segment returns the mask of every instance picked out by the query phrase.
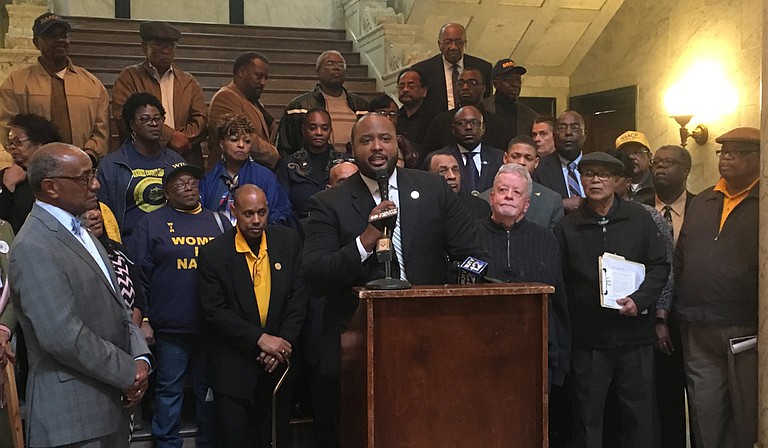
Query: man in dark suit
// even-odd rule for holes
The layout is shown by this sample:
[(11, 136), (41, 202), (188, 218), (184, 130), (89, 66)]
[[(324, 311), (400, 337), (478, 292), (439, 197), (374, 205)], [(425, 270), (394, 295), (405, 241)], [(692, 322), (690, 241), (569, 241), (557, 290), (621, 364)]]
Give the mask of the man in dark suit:
[(474, 106), (467, 106), (457, 110), (452, 123), (452, 132), (456, 142), (443, 148), (452, 154), (460, 163), (462, 175), (461, 192), (475, 194), (490, 189), (493, 185), (493, 180), (499, 168), (503, 163), (504, 152), (500, 149), (488, 145), (481, 142), (485, 131), (485, 124), (482, 113)]
[[(415, 285), (448, 283), (448, 259), (461, 260), (473, 254), (481, 257), (478, 238), (470, 216), (443, 179), (432, 173), (415, 170), (396, 168), (397, 152), (395, 128), (386, 117), (370, 114), (358, 121), (352, 131), (353, 151), (360, 171), (338, 186), (312, 196), (310, 220), (306, 228), (306, 241), (304, 249), (304, 262), (312, 291), (327, 298), (320, 347), (320, 374), (326, 396), (321, 400), (323, 407), (315, 410), (315, 427), (322, 440), (317, 441), (316, 446), (337, 448), (340, 443), (340, 337), (359, 304), (350, 289), (383, 276), (383, 263), (378, 262), (373, 252), (384, 226), (394, 230), (392, 238), (396, 256), (393, 266), (394, 275)], [(389, 200), (381, 200), (374, 174), (381, 169), (389, 173)], [(369, 222), (372, 216), (395, 207), (399, 211), (396, 218)]]
[(86, 211), (97, 207), (96, 191), (99, 187), (90, 158), (79, 148), (63, 143), (53, 143), (41, 147), (34, 155), (28, 167), (27, 176), (37, 200), (28, 218), (14, 241), (10, 261), (10, 281), (15, 309), (26, 338), (30, 367), (28, 386), (26, 424), (27, 446), (128, 447), (128, 415), (124, 405), (137, 404), (145, 391), (150, 367), (149, 350), (140, 329), (132, 322), (130, 312), (118, 290), (118, 282), (104, 247), (81, 225), (78, 217)]
[[(269, 209), (264, 191), (253, 185), (243, 185), (236, 192), (232, 211), (237, 220), (237, 226), (201, 249), (198, 270), (199, 287), (208, 343), (208, 380), (214, 395), (214, 405), (219, 424), (217, 435), (221, 447), (271, 446), (271, 396), (274, 388), (285, 369), (279, 366), (290, 359), (297, 342), (306, 311), (307, 292), (301, 267), (301, 245), (298, 233), (287, 227), (267, 226)], [(285, 383), (278, 394), (278, 446), (289, 446), (289, 424), (290, 387)]]
[[(661, 444), (662, 448), (681, 446), (685, 446), (686, 440), (685, 381), (679, 323), (674, 313), (661, 313), (657, 309), (657, 318), (656, 331), (658, 339), (655, 357), (656, 393), (660, 419), (657, 429), (657, 438), (660, 429)], [(685, 213), (695, 195), (687, 190), (687, 179), (690, 172), (692, 161), (691, 156), (687, 149), (673, 144), (659, 147), (650, 162), (656, 194), (652, 205), (665, 219), (670, 226), (675, 244), (685, 219)]]
[(420, 70), (426, 75), (426, 83), (429, 87), (425, 100), (434, 109), (444, 111), (459, 107), (458, 94), (454, 86), (460, 74), (467, 68), (475, 68), (481, 72), (485, 83), (485, 96), (489, 96), (491, 91), (491, 64), (485, 60), (463, 53), (467, 42), (466, 30), (461, 24), (449, 23), (442, 26), (438, 36), (438, 46), (441, 54), (432, 57), (423, 61), (414, 64), (413, 68)]
[(485, 110), (495, 113), (507, 122), (512, 131), (512, 137), (516, 136), (529, 135), (535, 120), (539, 115), (534, 110), (518, 101), (522, 84), (522, 77), (527, 71), (524, 67), (517, 65), (510, 59), (500, 59), (494, 66), (491, 73), (495, 94), (482, 100)]
[(556, 147), (555, 153), (543, 157), (533, 175), (533, 180), (550, 189), (560, 194), (563, 199), (563, 206), (566, 214), (577, 209), (583, 201), (584, 195), (579, 172), (577, 168), (583, 154), (582, 148), (586, 140), (586, 132), (583, 118), (575, 111), (567, 110), (558, 117), (556, 125), (555, 143)]
[(425, 167), (428, 171), (436, 173), (444, 178), (454, 193), (456, 193), (459, 199), (469, 212), (473, 219), (481, 219), (489, 216), (491, 212), (490, 206), (488, 202), (475, 195), (461, 191), (462, 177), (459, 161), (454, 153), (449, 150), (445, 149), (432, 152), (426, 156), (425, 163)]

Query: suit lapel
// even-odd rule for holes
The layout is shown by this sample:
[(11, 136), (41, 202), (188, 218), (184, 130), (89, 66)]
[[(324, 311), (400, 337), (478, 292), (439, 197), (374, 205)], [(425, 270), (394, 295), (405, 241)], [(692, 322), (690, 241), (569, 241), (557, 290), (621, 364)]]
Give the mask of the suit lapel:
[(369, 189), (364, 182), (359, 172), (357, 172), (345, 182), (350, 182), (350, 194), (353, 207), (362, 218), (367, 222), (371, 211), (375, 207), (375, 203)]
[(403, 260), (409, 259), (409, 253), (413, 238), (412, 230), (418, 227), (418, 217), (420, 214), (420, 208), (423, 201), (420, 197), (425, 192), (419, 192), (413, 179), (407, 171), (398, 168), (398, 189), (400, 209), (400, 231), (402, 246)]
[[(481, 156), (480, 173), (480, 178), (478, 184), (478, 189), (483, 192), (490, 170), (486, 168), (489, 166), (489, 161), (487, 160), (488, 152), (485, 147), (485, 145), (481, 143), (480, 156)], [(495, 176), (495, 173), (492, 174)]]
[(237, 252), (232, 248), (227, 261), (227, 270), (230, 274), (232, 282), (233, 288), (236, 292), (237, 299), (249, 322), (260, 324), (260, 316), (256, 298), (253, 288), (253, 281), (248, 266), (245, 255)]
[(280, 314), (283, 304), (283, 300), (286, 294), (285, 285), (289, 284), (289, 279), (284, 278), (290, 271), (287, 265), (289, 261), (285, 259), (285, 248), (283, 244), (280, 244), (279, 240), (267, 233), (267, 244), (269, 256), (271, 283), (271, 290), (269, 308), (266, 323), (266, 328), (272, 328), (272, 325), (280, 321)]

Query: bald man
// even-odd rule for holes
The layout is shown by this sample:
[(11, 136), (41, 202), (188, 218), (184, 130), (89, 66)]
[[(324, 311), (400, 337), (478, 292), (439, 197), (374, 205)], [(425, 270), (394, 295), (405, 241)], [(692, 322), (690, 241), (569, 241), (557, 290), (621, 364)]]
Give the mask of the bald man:
[[(214, 395), (215, 412), (221, 425), (217, 430), (218, 446), (235, 447), (254, 446), (271, 448), (272, 392), (295, 352), (307, 305), (307, 291), (301, 266), (301, 245), (298, 232), (286, 227), (268, 225), (269, 208), (264, 192), (254, 185), (243, 185), (237, 190), (231, 212), (237, 219), (236, 227), (201, 248), (198, 269), (199, 287), (204, 317), (208, 329), (209, 351), (208, 380)], [(278, 395), (277, 417), (278, 427), (277, 446), (290, 446), (289, 414), (291, 383), (284, 383)]]

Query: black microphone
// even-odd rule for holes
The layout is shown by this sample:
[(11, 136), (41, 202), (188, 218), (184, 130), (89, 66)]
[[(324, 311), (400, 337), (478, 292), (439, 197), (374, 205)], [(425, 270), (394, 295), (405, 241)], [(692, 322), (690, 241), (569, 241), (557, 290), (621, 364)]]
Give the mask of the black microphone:
[(503, 281), (486, 275), (485, 273), (488, 267), (488, 263), (482, 260), (470, 256), (462, 262), (454, 261), (452, 264), (452, 272), (457, 272), (457, 284), (494, 283), (508, 283)]
[(381, 200), (384, 201), (389, 199), (388, 192), (389, 194), (389, 187), (388, 180), (390, 176), (386, 169), (382, 169), (375, 172), (376, 181), (379, 189)]

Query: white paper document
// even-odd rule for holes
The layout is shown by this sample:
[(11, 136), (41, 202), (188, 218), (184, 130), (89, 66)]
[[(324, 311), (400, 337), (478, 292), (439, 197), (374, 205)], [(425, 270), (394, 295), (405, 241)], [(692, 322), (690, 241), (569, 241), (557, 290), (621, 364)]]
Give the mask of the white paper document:
[(645, 267), (643, 264), (626, 260), (624, 257), (606, 252), (599, 259), (600, 294), (601, 306), (614, 309), (619, 309), (622, 307), (616, 303), (616, 300), (629, 296), (637, 290), (644, 280), (645, 276)]

